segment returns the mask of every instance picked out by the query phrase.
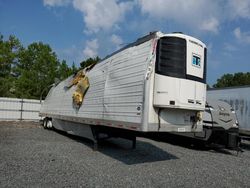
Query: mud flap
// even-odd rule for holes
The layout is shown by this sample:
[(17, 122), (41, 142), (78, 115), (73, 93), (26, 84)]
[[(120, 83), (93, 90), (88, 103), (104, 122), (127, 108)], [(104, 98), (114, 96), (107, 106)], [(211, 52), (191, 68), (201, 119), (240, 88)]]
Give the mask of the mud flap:
[(235, 149), (239, 147), (239, 139), (240, 141), (239, 134), (237, 133), (233, 133), (229, 132), (227, 135), (227, 147), (231, 149)]

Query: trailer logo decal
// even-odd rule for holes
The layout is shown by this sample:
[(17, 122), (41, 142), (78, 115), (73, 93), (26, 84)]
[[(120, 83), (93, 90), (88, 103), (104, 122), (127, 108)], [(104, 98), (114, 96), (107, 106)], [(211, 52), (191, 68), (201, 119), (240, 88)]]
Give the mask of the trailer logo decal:
[(221, 111), (225, 111), (225, 108), (224, 108), (220, 106), (218, 106), (220, 110)]
[(192, 60), (192, 65), (199, 68), (201, 67), (201, 59), (198, 55), (194, 54), (193, 53)]

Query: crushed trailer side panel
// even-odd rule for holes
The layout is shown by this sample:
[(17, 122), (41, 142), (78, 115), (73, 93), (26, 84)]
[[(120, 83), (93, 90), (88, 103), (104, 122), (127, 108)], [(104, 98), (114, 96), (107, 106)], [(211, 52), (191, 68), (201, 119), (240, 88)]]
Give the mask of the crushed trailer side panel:
[(148, 61), (152, 48), (152, 39), (139, 45), (132, 46), (117, 53), (105, 59), (101, 62), (95, 65), (87, 74), (90, 86), (83, 100), (82, 106), (78, 109), (73, 107), (72, 96), (77, 86), (72, 86), (71, 88), (67, 88), (67, 86), (72, 77), (70, 77), (53, 88), (52, 88), (45, 101), (41, 109), (41, 115), (65, 120), (81, 122), (86, 124), (101, 125), (136, 130), (141, 130), (144, 89), (144, 82)]

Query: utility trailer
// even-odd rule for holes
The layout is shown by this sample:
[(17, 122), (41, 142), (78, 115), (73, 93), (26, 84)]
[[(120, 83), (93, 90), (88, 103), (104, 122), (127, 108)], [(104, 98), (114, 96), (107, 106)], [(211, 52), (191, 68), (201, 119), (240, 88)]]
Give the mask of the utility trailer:
[(206, 94), (206, 45), (199, 40), (190, 36), (179, 33), (164, 34), (160, 32), (154, 32), (139, 39), (107, 57), (96, 64), (79, 71), (78, 73), (55, 85), (51, 88), (40, 110), (40, 114), (44, 119), (44, 126), (62, 130), (74, 135), (82, 136), (93, 140), (96, 147), (98, 140), (113, 136), (123, 137), (134, 140), (133, 146), (135, 146), (136, 136), (152, 132), (202, 132), (202, 112), (205, 108)]

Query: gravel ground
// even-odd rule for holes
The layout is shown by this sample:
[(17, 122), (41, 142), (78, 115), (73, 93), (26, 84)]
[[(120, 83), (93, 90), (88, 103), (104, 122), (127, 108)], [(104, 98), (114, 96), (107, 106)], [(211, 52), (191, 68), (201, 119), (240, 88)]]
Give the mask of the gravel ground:
[(98, 151), (92, 151), (92, 143), (85, 139), (68, 135), (53, 131), (45, 130), (36, 123), (0, 122), (0, 187), (250, 187), (250, 141), (244, 141), (244, 152), (236, 156), (236, 152), (222, 149), (197, 149), (181, 145), (174, 145), (170, 143), (142, 138), (137, 138), (137, 149), (131, 150), (131, 142), (123, 139), (111, 139), (101, 143)]

